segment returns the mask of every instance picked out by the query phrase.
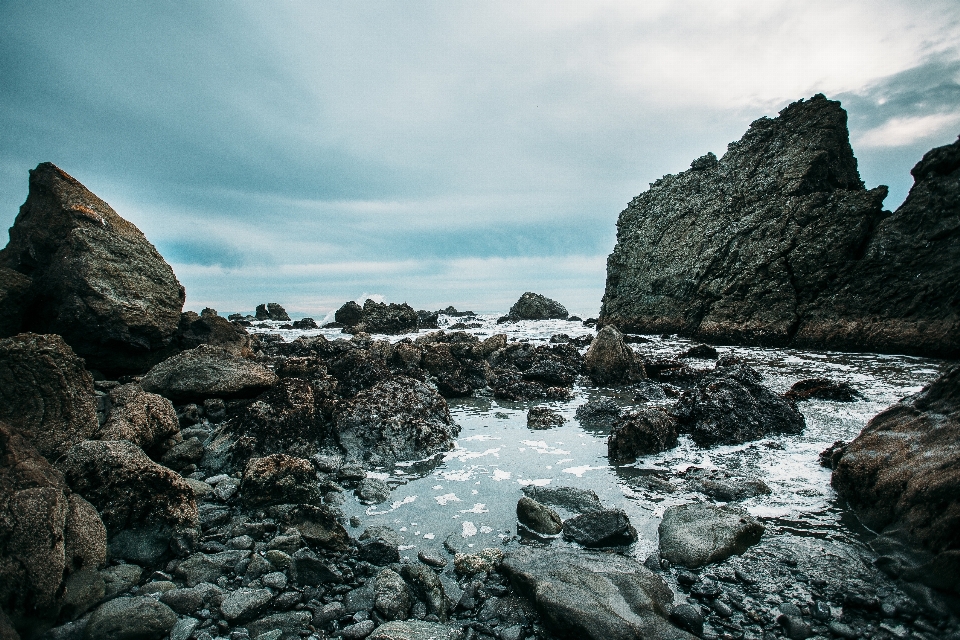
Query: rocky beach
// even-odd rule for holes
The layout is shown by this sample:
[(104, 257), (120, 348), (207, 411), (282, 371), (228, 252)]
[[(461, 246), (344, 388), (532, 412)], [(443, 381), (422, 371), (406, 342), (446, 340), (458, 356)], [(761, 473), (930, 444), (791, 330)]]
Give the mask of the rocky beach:
[(722, 157), (702, 156), (686, 171), (657, 181), (622, 212), (598, 318), (575, 318), (559, 301), (526, 291), (503, 313), (417, 309), (405, 302), (347, 301), (325, 322), (288, 315), (289, 301), (257, 303), (253, 315), (184, 311), (185, 292), (172, 268), (139, 230), (62, 169), (46, 162), (31, 170), (28, 191), (0, 262), (0, 640), (268, 640), (293, 639), (450, 640), (871, 638), (928, 640), (960, 637), (960, 147), (960, 141), (928, 151), (913, 168), (914, 188), (896, 212), (882, 209), (886, 189), (863, 187), (841, 105), (819, 94), (756, 122)]

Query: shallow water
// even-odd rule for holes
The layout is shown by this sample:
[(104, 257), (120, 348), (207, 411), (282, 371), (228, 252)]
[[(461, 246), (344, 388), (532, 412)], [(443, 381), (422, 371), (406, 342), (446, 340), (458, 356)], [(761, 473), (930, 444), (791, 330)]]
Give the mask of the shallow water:
[[(854, 403), (809, 401), (798, 404), (807, 424), (801, 435), (778, 435), (748, 444), (701, 449), (684, 435), (677, 448), (624, 465), (609, 465), (606, 456), (607, 431), (585, 428), (575, 419), (575, 409), (592, 397), (605, 394), (625, 407), (637, 406), (629, 392), (578, 385), (570, 402), (508, 402), (487, 397), (449, 400), (451, 414), (462, 429), (454, 450), (427, 460), (374, 471), (395, 488), (388, 503), (366, 507), (349, 494), (344, 509), (348, 515), (359, 515), (364, 525), (386, 524), (401, 532), (407, 541), (401, 553), (414, 558), (420, 548), (438, 550), (449, 535), (454, 544), (468, 550), (517, 541), (516, 505), (524, 485), (571, 486), (594, 490), (607, 506), (625, 509), (640, 537), (630, 550), (641, 560), (657, 547), (657, 527), (665, 507), (709, 498), (687, 489), (680, 474), (690, 467), (715, 468), (764, 480), (773, 492), (739, 503), (766, 524), (768, 536), (780, 532), (824, 538), (859, 546), (868, 534), (842, 506), (830, 485), (830, 471), (818, 465), (818, 454), (836, 440), (852, 440), (873, 415), (934, 380), (947, 363), (917, 357), (719, 346), (720, 355), (737, 355), (761, 373), (770, 388), (781, 393), (799, 380), (818, 376), (847, 382), (864, 396)], [(577, 322), (533, 320), (497, 326), (495, 316), (479, 316), (482, 327), (468, 330), (481, 338), (503, 332), (511, 339), (545, 344), (553, 334), (581, 335), (594, 333)], [(557, 409), (566, 419), (565, 425), (547, 430), (529, 430), (526, 425), (526, 409), (539, 403)], [(693, 344), (688, 340), (647, 335), (651, 342), (632, 346), (641, 353), (674, 357)], [(262, 323), (251, 330), (279, 334), (288, 341), (300, 336), (321, 334), (330, 339), (349, 337), (336, 330), (279, 330), (279, 323)], [(713, 368), (713, 360), (690, 360), (692, 367)], [(441, 316), (441, 327), (463, 320)], [(408, 336), (375, 336), (396, 341)]]

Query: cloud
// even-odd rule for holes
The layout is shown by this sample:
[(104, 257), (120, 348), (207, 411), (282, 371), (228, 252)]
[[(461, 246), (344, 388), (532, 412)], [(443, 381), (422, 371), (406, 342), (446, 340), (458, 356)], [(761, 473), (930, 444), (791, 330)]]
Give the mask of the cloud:
[(859, 147), (900, 147), (914, 144), (948, 132), (952, 134), (960, 120), (960, 113), (947, 113), (913, 117), (904, 117), (892, 118), (880, 126), (863, 133), (854, 143)]

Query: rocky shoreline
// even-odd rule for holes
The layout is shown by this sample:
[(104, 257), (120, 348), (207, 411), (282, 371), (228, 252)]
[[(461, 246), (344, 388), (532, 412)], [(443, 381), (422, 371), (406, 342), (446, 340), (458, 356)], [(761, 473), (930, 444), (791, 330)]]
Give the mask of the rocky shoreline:
[[(761, 478), (704, 467), (644, 477), (652, 503), (686, 484), (703, 498), (663, 509), (654, 552), (639, 559), (634, 549), (640, 535), (624, 507), (584, 487), (529, 484), (517, 491), (514, 526), (494, 544), (474, 545), (468, 527), (410, 558), (405, 530), (348, 515), (348, 500), (372, 507), (392, 501), (388, 470), (438, 459), (456, 449), (461, 430), (448, 403), (474, 397), (523, 406), (530, 433), (550, 432), (568, 421), (559, 408), (587, 388), (633, 398), (626, 406), (600, 395), (577, 407), (576, 422), (605, 436), (609, 464), (620, 465), (674, 449), (687, 440), (706, 450), (737, 445), (768, 446), (806, 429), (802, 401), (857, 402), (858, 389), (829, 379), (807, 378), (780, 394), (748, 363), (703, 344), (665, 355), (645, 351), (649, 337), (621, 334), (607, 296), (599, 331), (575, 336), (560, 332), (540, 343), (468, 332), (480, 319), (472, 312), (415, 310), (405, 303), (349, 302), (336, 312), (337, 340), (316, 333), (288, 340), (275, 332), (249, 333), (255, 322), (292, 323), (277, 331), (316, 330), (316, 321), (294, 323), (279, 303), (264, 303), (253, 318), (224, 319), (214, 309), (182, 313), (184, 292), (169, 266), (137, 229), (67, 174), (47, 162), (31, 172), (30, 193), (0, 258), (0, 296), (5, 308), (0, 347), (0, 638), (229, 640), (307, 638), (507, 640), (569, 638), (960, 638), (957, 542), (960, 538), (959, 373), (951, 366), (931, 386), (880, 414), (850, 443), (839, 442), (822, 456), (835, 486), (864, 524), (881, 533), (868, 548), (800, 534), (750, 514), (741, 503), (771, 491)], [(528, 291), (494, 326), (547, 321), (585, 327), (557, 302)], [(852, 178), (842, 185), (853, 199), (874, 198)], [(823, 165), (827, 174), (852, 168), (842, 154)], [(809, 172), (795, 185), (802, 196), (823, 177)], [(936, 175), (949, 149), (924, 160)]]

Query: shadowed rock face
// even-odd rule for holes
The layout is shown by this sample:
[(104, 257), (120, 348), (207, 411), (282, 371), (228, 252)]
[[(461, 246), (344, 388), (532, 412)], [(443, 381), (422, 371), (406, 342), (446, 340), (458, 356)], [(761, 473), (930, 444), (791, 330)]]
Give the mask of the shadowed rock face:
[(789, 105), (776, 119), (761, 118), (718, 160), (711, 153), (693, 162), (689, 171), (659, 179), (620, 214), (617, 245), (610, 257), (600, 323), (636, 333), (677, 333), (709, 341), (913, 353), (952, 357), (960, 355), (960, 322), (956, 313), (960, 291), (960, 227), (955, 223), (960, 206), (960, 142), (931, 151), (914, 169), (915, 184), (906, 202), (892, 215), (881, 208), (887, 188), (864, 189), (849, 141), (845, 112), (837, 102), (818, 96)]
[(32, 278), (31, 303), (24, 315), (21, 330), (59, 334), (93, 367), (111, 371), (141, 371), (155, 362), (154, 353), (168, 345), (179, 323), (185, 293), (172, 270), (141, 232), (76, 180), (51, 163), (43, 163), (30, 173), (30, 192), (10, 232), (10, 242), (0, 254), (0, 264)]

